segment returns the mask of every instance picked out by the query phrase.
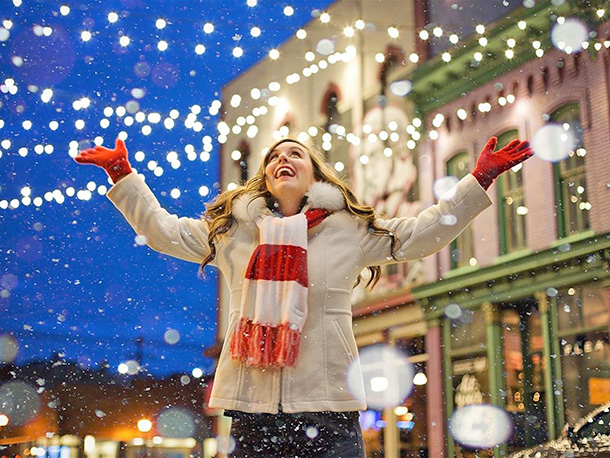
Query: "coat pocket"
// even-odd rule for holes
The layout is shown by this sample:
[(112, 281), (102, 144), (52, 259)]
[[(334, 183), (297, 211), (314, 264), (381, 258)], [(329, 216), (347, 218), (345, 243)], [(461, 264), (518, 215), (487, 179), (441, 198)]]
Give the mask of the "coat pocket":
[(355, 355), (350, 346), (349, 341), (347, 337), (340, 324), (339, 319), (335, 319), (333, 322), (336, 332), (342, 345), (344, 350), (349, 357), (352, 362), (355, 359)]

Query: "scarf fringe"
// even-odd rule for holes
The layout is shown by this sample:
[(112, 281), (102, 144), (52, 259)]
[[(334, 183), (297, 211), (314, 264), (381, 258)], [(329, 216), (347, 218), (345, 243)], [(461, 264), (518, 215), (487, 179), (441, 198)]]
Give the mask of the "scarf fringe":
[(268, 367), (294, 367), (298, 356), (301, 333), (299, 329), (293, 329), (289, 322), (285, 322), (277, 326), (264, 325), (242, 317), (238, 323), (231, 337), (230, 350), (232, 358), (238, 360), (243, 364), (249, 367), (263, 368)]

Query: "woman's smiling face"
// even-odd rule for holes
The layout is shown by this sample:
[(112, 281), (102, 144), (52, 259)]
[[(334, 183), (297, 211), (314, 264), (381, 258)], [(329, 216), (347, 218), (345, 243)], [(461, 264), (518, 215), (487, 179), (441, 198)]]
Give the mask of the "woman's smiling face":
[(276, 198), (280, 198), (284, 197), (301, 199), (309, 189), (314, 180), (314, 174), (312, 161), (306, 149), (298, 143), (290, 141), (286, 141), (277, 145), (273, 150), (269, 152), (266, 158), (265, 176), (268, 191)]

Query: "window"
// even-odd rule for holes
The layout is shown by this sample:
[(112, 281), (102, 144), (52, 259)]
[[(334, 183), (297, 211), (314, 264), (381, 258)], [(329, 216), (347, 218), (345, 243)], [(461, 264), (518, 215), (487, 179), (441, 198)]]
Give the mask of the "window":
[[(451, 269), (470, 265), (471, 261), (474, 257), (473, 231), (470, 225), (450, 244), (450, 249)], [(448, 161), (446, 167), (448, 176), (454, 176), (459, 179), (461, 179), (468, 174), (471, 169), (468, 153), (464, 152), (455, 155)]]
[(572, 288), (562, 291), (557, 295), (556, 312), (558, 316), (559, 342), (563, 380), (563, 392), (566, 420), (572, 423), (599, 405), (610, 400), (608, 389), (610, 381), (610, 369), (608, 365), (610, 358), (610, 346), (608, 330), (610, 299), (610, 292), (607, 288), (593, 287)]
[(248, 161), (250, 154), (250, 146), (246, 141), (242, 141), (237, 149), (241, 154), (237, 162), (240, 172), (240, 181), (242, 185), (248, 180), (249, 176), (248, 165)]
[[(499, 208), (500, 248), (500, 254), (506, 254), (526, 247), (526, 238), (525, 217), (527, 210), (524, 199), (522, 172), (522, 163), (501, 175), (497, 181)], [(504, 147), (518, 136), (517, 130), (510, 130), (498, 136), (498, 149)]]
[(501, 313), (502, 336), (506, 397), (506, 411), (511, 414), (514, 424), (514, 432), (508, 442), (510, 448), (521, 448), (543, 442), (547, 439), (548, 431), (546, 420), (545, 391), (545, 374), (544, 369), (547, 363), (543, 354), (543, 344), (541, 316), (539, 311), (532, 301), (525, 300), (521, 301), (503, 303)]
[(552, 114), (551, 119), (556, 122), (563, 124), (565, 130), (572, 132), (576, 141), (575, 147), (569, 153), (567, 158), (553, 165), (556, 196), (558, 236), (564, 237), (587, 230), (590, 226), (589, 219), (589, 211), (591, 206), (587, 198), (587, 187), (585, 173), (585, 159), (586, 151), (584, 147), (583, 133), (580, 121), (579, 108), (578, 104), (572, 103), (562, 107)]
[(338, 105), (339, 97), (336, 92), (331, 92), (326, 99), (326, 104), (325, 108), (326, 120), (324, 128), (327, 132), (336, 133), (337, 126), (340, 124), (340, 116), (337, 105)]
[[(426, 357), (425, 336), (413, 336), (406, 338), (398, 339), (396, 343), (397, 348), (409, 356), (409, 361), (413, 364), (415, 373), (419, 375), (413, 386), (413, 390), (398, 410), (394, 410), (396, 417), (396, 424), (399, 430), (399, 440), (400, 456), (425, 456), (427, 449), (427, 440), (426, 436), (427, 422), (426, 399)], [(420, 377), (424, 377), (423, 382)]]

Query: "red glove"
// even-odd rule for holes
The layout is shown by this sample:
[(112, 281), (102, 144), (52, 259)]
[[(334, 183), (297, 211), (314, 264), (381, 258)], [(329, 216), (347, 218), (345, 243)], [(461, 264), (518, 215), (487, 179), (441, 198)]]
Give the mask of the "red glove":
[(115, 184), (123, 177), (132, 172), (127, 156), (127, 151), (123, 140), (116, 138), (115, 149), (109, 149), (101, 146), (97, 146), (82, 151), (74, 158), (76, 162), (83, 164), (93, 164), (105, 169), (108, 174)]
[(503, 148), (495, 152), (494, 151), (497, 145), (497, 137), (491, 137), (484, 149), (480, 154), (475, 167), (471, 173), (486, 191), (497, 176), (529, 158), (535, 153), (530, 149), (529, 141), (522, 142), (519, 140), (514, 140)]

